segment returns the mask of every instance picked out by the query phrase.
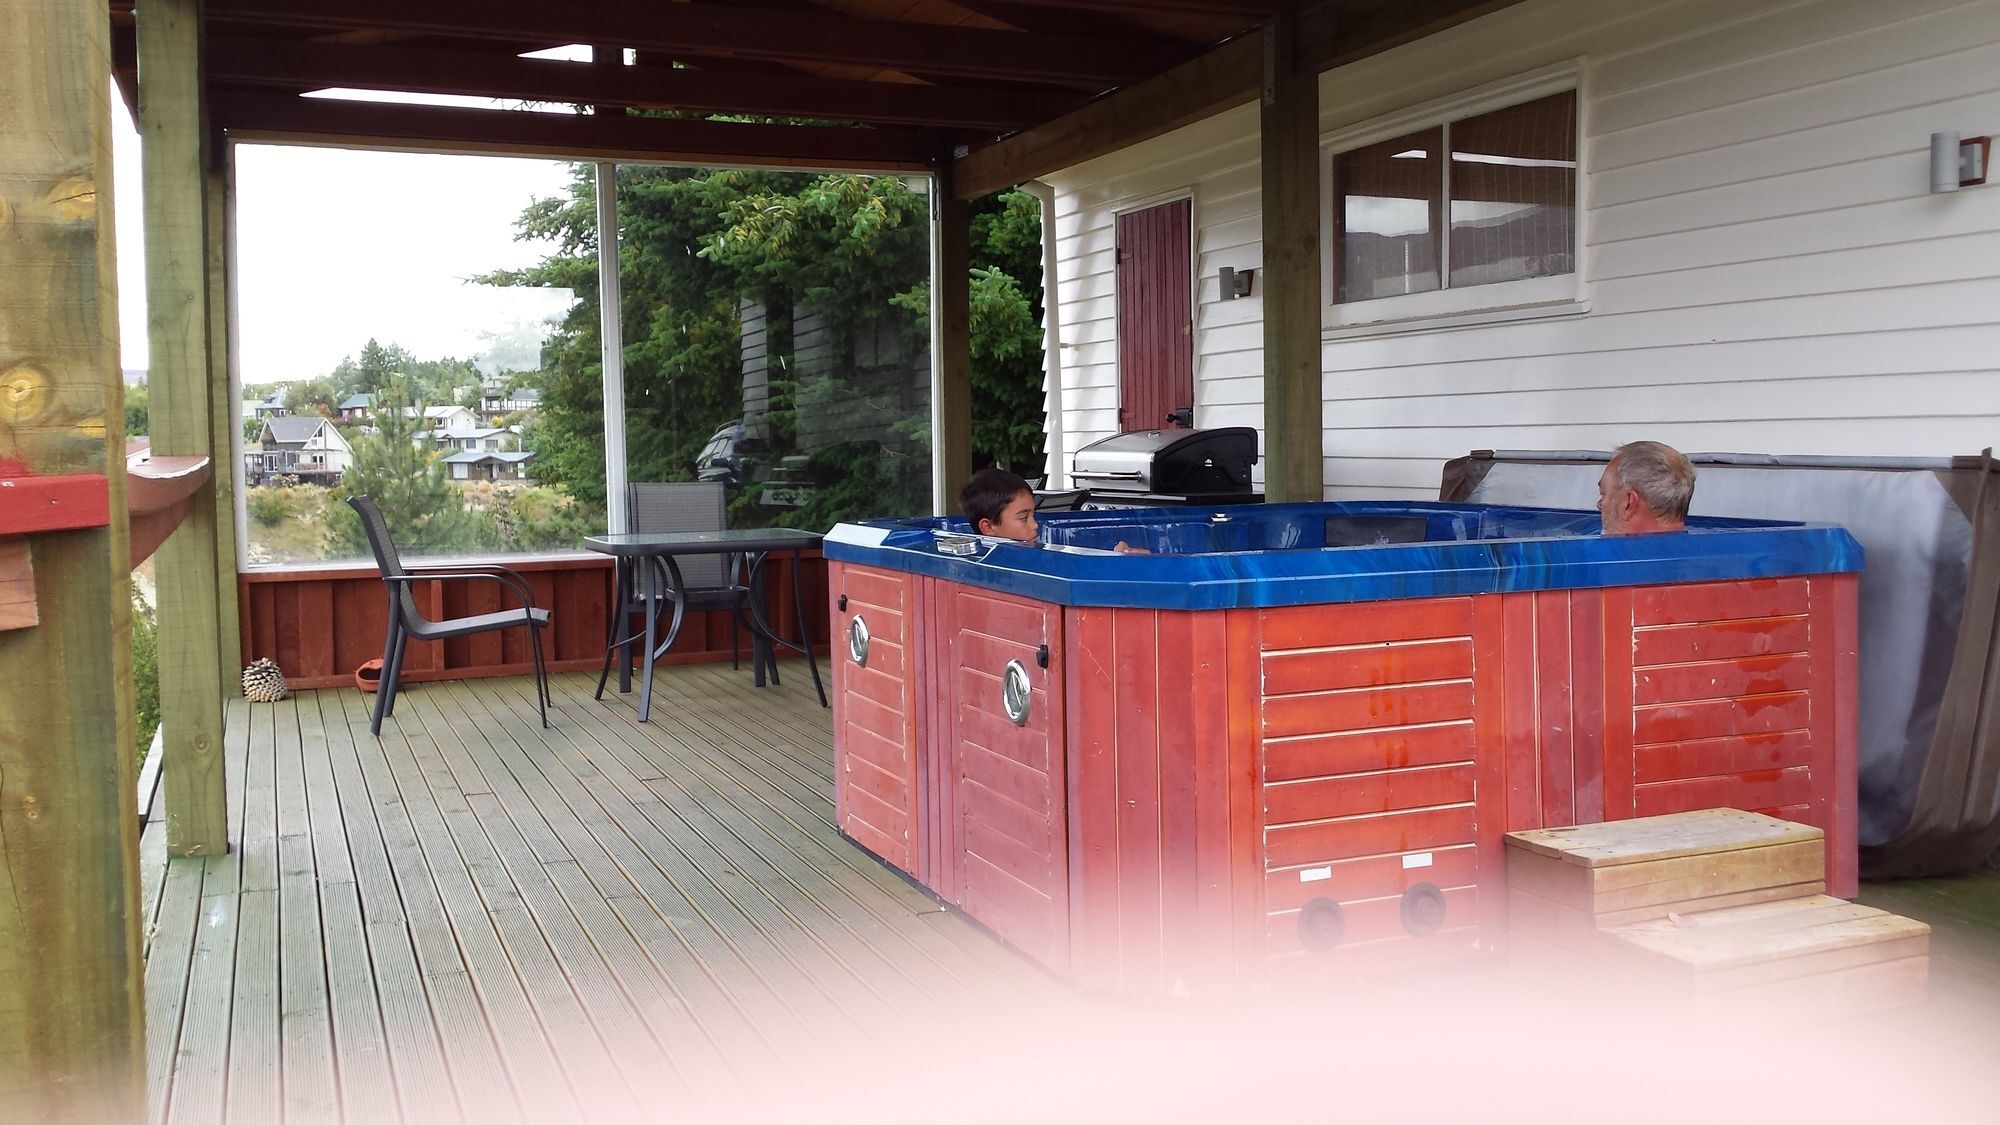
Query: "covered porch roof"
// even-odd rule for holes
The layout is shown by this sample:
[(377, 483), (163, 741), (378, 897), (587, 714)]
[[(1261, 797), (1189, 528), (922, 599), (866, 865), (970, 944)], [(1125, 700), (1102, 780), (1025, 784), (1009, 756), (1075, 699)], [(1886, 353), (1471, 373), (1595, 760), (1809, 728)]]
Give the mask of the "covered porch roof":
[[(606, 159), (919, 171), (950, 166), (956, 195), (969, 199), (1175, 128), (1255, 97), (1265, 64), (1262, 28), (1283, 15), (1298, 68), (1310, 74), (1421, 37), (1506, 5), (1512, 0), (1320, 0), (762, 0), (752, 6), (720, 0), (635, 6), (591, 0), (549, 6), (516, 0), (209, 0), (201, 6), (202, 96), (213, 129), (234, 139)], [(299, 95), (335, 88), (572, 105), (577, 113), (539, 113), (356, 102)], [(138, 106), (138, 0), (111, 0), (113, 67), (126, 101)], [(594, 45), (599, 62), (583, 63), (521, 56), (574, 44)], [(632, 116), (628, 110), (666, 111), (678, 117)]]

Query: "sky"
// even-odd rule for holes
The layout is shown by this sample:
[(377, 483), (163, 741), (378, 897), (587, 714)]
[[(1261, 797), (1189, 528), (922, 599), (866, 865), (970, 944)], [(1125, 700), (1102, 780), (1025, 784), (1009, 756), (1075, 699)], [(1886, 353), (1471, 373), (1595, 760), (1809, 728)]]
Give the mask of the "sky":
[[(568, 308), (568, 291), (504, 289), (466, 284), (466, 278), (494, 269), (521, 267), (540, 260), (550, 246), (514, 240), (514, 220), (532, 199), (562, 193), (568, 181), (568, 164), (528, 159), (410, 154), (238, 144), (236, 229), (239, 375), (245, 385), (316, 377), (357, 352), (368, 339), (399, 344), (420, 359), (476, 357), (492, 348), (494, 337), (516, 336)], [(140, 143), (120, 99), (114, 98), (114, 172), (123, 366), (129, 370), (147, 367)]]

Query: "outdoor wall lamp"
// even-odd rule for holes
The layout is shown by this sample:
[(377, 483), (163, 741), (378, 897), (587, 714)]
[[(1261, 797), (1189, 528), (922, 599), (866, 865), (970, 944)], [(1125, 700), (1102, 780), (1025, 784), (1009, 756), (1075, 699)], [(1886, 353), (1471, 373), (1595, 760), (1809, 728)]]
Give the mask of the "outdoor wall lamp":
[(1986, 184), (1992, 137), (1982, 136), (1961, 139), (1957, 132), (1936, 132), (1931, 135), (1931, 194), (1955, 192), (1959, 187)]
[(1227, 301), (1250, 295), (1254, 270), (1239, 270), (1225, 266), (1220, 268), (1218, 276), (1220, 300)]

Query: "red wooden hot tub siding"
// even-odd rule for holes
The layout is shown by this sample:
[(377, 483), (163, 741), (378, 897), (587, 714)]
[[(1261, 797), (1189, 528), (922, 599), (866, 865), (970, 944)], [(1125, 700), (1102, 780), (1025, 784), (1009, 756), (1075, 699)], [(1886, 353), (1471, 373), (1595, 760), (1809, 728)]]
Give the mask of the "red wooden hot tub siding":
[[(246, 571), (238, 575), (242, 659), (273, 657), (293, 688), (333, 687), (352, 684), (353, 671), (366, 660), (380, 658), (387, 628), (385, 587), (372, 566)], [(544, 640), (552, 670), (594, 670), (602, 665), (611, 593), (611, 563), (607, 557), (562, 557), (500, 559), (526, 577), (539, 606), (551, 608), (551, 626)], [(524, 631), (511, 630), (442, 642), (411, 642), (405, 658), (405, 679), (417, 681), (532, 674), (532, 661)], [(428, 613), (452, 616), (509, 608), (511, 596), (495, 582), (438, 582), (418, 585), (416, 594)], [(661, 663), (689, 663), (729, 659), (730, 629), (726, 613), (692, 614), (675, 646)], [(782, 635), (796, 637), (797, 617), (791, 592), (790, 557), (773, 556), (765, 573), (767, 613)], [(822, 558), (808, 552), (803, 575), (808, 620), (826, 621)]]
[[(1066, 773), (1066, 690), (1050, 690), (1065, 680), (1063, 607), (957, 584), (937, 583), (937, 633), (950, 649), (934, 666), (949, 670), (942, 695), (943, 713), (933, 713), (930, 772), (938, 799), (938, 855), (932, 868), (944, 897), (1017, 948), (1061, 973), (1071, 961), (1069, 826), (1071, 808)], [(1009, 661), (1018, 661), (1029, 675), (1032, 702), (1025, 723), (1016, 726), (1006, 714), (1002, 694), (1003, 672)], [(1041, 668), (1040, 647), (1047, 648), (1047, 669)]]
[[(1011, 657), (1028, 665), (1054, 608), (935, 580), (913, 579), (926, 638), (914, 736), (921, 781), (919, 880), (1021, 948), (1086, 987), (1150, 994), (1223, 992), (1467, 957), (1504, 939), (1504, 899), (1480, 889), (1499, 875), (1505, 831), (1730, 805), (1813, 823), (1828, 832), (1830, 890), (1853, 894), (1855, 577), (1837, 576), (1201, 613), (1121, 609), (1064, 609), (1047, 679), (1036, 679), (1036, 721), (1019, 731), (997, 714), (997, 670)], [(1299, 910), (1320, 894), (1342, 903), (1346, 935), (1331, 952), (1307, 952), (1298, 939)], [(1421, 938), (1403, 931), (1401, 896), (1419, 882), (1439, 887), (1447, 905), (1442, 930)], [(1050, 859), (1065, 852), (1068, 946), (1050, 942), (1063, 924)], [(1038, 717), (1066, 700), (1061, 725), (1044, 730)]]
[[(887, 862), (920, 878), (922, 843), (918, 728), (920, 699), (916, 679), (920, 663), (910, 647), (918, 636), (916, 599), (920, 579), (906, 573), (835, 563), (829, 565), (833, 690), (831, 699), (835, 732), (836, 819), (841, 831)], [(847, 629), (856, 616), (863, 619), (871, 637), (866, 665), (856, 665), (848, 652)]]

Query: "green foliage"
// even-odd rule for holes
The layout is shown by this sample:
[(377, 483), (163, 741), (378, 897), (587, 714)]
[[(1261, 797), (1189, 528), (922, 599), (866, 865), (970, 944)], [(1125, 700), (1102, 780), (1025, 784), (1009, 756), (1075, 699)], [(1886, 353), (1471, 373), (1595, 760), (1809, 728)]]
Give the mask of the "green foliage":
[[(733, 501), (732, 521), (823, 526), (842, 518), (923, 510), (928, 504), (928, 410), (907, 369), (882, 349), (885, 341), (901, 340), (904, 355), (920, 355), (927, 344), (928, 215), (925, 200), (892, 176), (620, 167), (621, 280), (628, 473), (631, 480), (691, 479), (694, 456), (717, 428), (744, 416), (743, 318), (746, 307), (763, 308), (770, 397), (757, 421), (779, 457), (798, 448), (804, 419), (874, 417), (885, 440), (843, 443), (813, 450), (803, 470), (788, 465), (785, 483), (813, 483), (817, 491), (802, 509), (759, 509), (763, 488), (746, 482)], [(537, 452), (536, 476), (593, 508), (605, 503), (594, 185), (589, 168), (578, 166), (567, 197), (536, 201), (516, 224), (521, 238), (553, 239), (558, 249), (535, 267), (480, 277), (487, 284), (563, 287), (579, 297), (543, 354), (542, 407), (522, 441)], [(1042, 449), (1038, 203), (1024, 193), (1007, 192), (974, 205), (974, 452), (983, 459), (1038, 468)], [(814, 366), (794, 368), (793, 309), (811, 316), (826, 338), (814, 340)]]
[(264, 527), (277, 527), (295, 514), (293, 507), (284, 489), (258, 487), (246, 490), (246, 510), (250, 519)]
[[(462, 505), (440, 460), (421, 443), (423, 399), (404, 381), (392, 378), (379, 393), (373, 419), (378, 432), (353, 439), (354, 463), (344, 476), (339, 490), (343, 496), (366, 495), (373, 498), (400, 550), (409, 554), (449, 554), (478, 548), (482, 537), (478, 519)], [(325, 509), (330, 541), (335, 548), (357, 555), (367, 552), (367, 542), (358, 518), (345, 504), (331, 504)]]
[(259, 440), (263, 427), (262, 421), (253, 417), (247, 417), (242, 420), (243, 438), (246, 443), (253, 443)]
[(124, 432), (128, 439), (149, 434), (149, 394), (147, 383), (127, 385), (124, 389)]
[(131, 584), (133, 661), (132, 666), (136, 702), (135, 719), (136, 753), (141, 760), (146, 756), (160, 722), (159, 673), (156, 618), (152, 607), (143, 596), (136, 578)]

